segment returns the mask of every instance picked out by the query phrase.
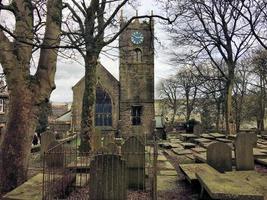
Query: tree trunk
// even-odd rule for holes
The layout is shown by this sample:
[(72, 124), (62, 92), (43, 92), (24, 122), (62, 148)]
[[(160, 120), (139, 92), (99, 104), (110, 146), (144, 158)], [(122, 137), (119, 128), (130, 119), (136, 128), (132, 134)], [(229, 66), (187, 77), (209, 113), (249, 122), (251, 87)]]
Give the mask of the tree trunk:
[(96, 72), (97, 62), (98, 56), (94, 55), (90, 53), (87, 53), (85, 60), (85, 88), (83, 96), (82, 112), (81, 127), (81, 138), (80, 151), (83, 152), (87, 152), (91, 150), (90, 142), (90, 138), (93, 133), (94, 135), (94, 125), (95, 117), (94, 112), (95, 108), (96, 86)]
[(233, 126), (232, 128), (233, 123), (232, 108), (232, 92), (234, 83), (233, 78), (233, 76), (229, 76), (228, 83), (227, 81), (226, 95), (226, 99), (225, 116), (226, 133), (228, 135), (234, 134), (233, 133)]
[(216, 120), (216, 131), (218, 132), (219, 131), (220, 123), (220, 118), (221, 110), (221, 106), (220, 102), (216, 102), (217, 113)]
[(27, 172), (30, 153), (31, 148), (30, 148), (36, 125), (38, 111), (33, 102), (33, 94), (25, 84), (19, 84), (19, 86), (10, 91), (9, 98), (10, 98), (9, 105), (9, 109), (6, 133), (3, 136), (3, 140), (1, 145), (2, 155), (1, 178), (2, 188), (2, 192), (7, 192), (13, 189), (27, 180)]

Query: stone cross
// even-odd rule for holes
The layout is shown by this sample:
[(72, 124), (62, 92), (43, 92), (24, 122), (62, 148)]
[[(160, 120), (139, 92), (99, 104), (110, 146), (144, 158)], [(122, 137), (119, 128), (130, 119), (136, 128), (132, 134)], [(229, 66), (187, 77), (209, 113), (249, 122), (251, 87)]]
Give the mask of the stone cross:
[(236, 170), (254, 170), (255, 165), (254, 164), (253, 147), (255, 147), (257, 143), (257, 135), (252, 133), (248, 133), (242, 132), (244, 133), (238, 133), (235, 142), (235, 152), (236, 166)]
[(121, 156), (117, 155), (108, 154), (104, 155), (99, 155), (95, 156), (90, 165), (90, 181), (89, 185), (90, 197), (91, 200), (123, 200), (127, 199), (126, 194), (127, 189), (126, 186), (126, 165), (125, 161), (121, 159)]
[(216, 142), (211, 144), (210, 144), (207, 149), (207, 163), (214, 168), (220, 172), (231, 171), (232, 171), (232, 151), (230, 146), (222, 142)]
[(123, 159), (127, 160), (126, 161), (128, 172), (127, 180), (128, 182), (128, 187), (134, 189), (144, 189), (145, 187), (145, 145), (139, 140), (137, 136), (130, 136), (124, 143), (121, 150)]

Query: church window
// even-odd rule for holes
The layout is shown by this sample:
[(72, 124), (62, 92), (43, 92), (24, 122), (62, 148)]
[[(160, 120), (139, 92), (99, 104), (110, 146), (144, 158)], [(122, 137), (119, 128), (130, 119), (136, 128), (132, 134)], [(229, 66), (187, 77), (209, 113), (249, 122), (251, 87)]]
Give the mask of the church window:
[(142, 62), (142, 51), (138, 48), (134, 50), (134, 58), (135, 62), (139, 63)]
[(132, 125), (141, 125), (141, 116), (142, 106), (132, 106)]
[(112, 107), (111, 100), (109, 96), (104, 90), (99, 87), (96, 90), (96, 97), (95, 116), (95, 126), (112, 126)]

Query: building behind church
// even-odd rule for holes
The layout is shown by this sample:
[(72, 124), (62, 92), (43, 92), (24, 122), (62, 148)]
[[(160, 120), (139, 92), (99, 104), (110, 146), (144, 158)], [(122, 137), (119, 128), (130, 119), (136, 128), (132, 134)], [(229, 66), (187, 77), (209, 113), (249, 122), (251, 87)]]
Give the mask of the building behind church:
[[(96, 93), (95, 116), (95, 126), (104, 132), (113, 133), (125, 137), (125, 138), (133, 134), (148, 137), (153, 133), (155, 113), (154, 108), (154, 34), (154, 22), (140, 21), (137, 19), (131, 23), (119, 37), (119, 74), (120, 80), (118, 80), (103, 66), (99, 63), (97, 67), (97, 86)], [(72, 122), (73, 130), (79, 133), (80, 129), (82, 102), (84, 87), (84, 78), (82, 78), (73, 88)], [(127, 23), (121, 18), (121, 26), (123, 26)]]

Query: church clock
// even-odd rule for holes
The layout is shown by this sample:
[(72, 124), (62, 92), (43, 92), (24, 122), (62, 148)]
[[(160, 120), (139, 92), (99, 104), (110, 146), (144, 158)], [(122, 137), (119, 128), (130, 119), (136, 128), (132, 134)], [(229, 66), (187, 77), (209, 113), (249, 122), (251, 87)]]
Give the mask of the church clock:
[(138, 31), (136, 31), (132, 33), (131, 38), (132, 43), (137, 44), (142, 44), (144, 40), (144, 37), (142, 33)]

